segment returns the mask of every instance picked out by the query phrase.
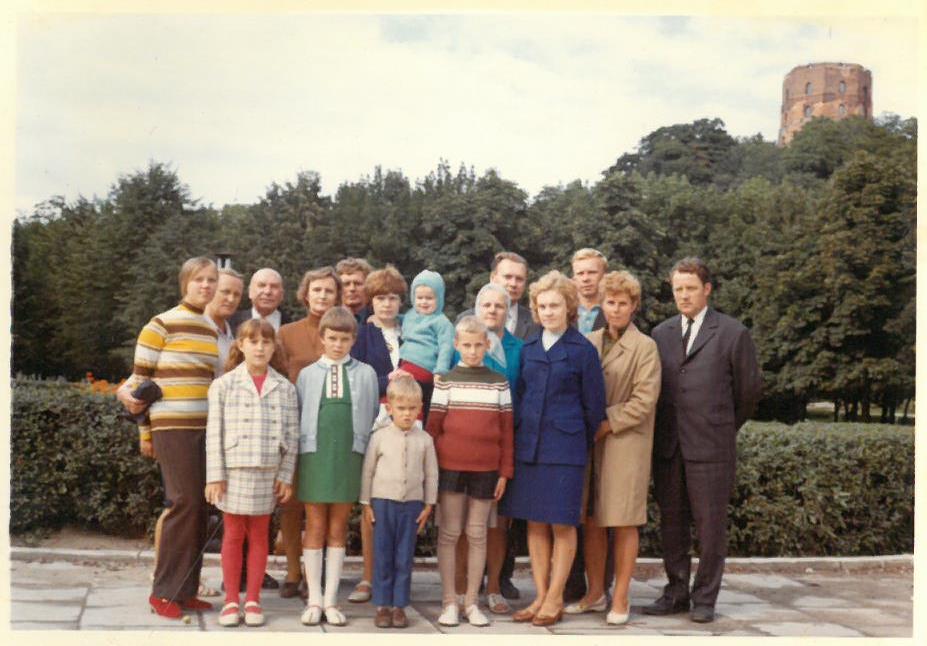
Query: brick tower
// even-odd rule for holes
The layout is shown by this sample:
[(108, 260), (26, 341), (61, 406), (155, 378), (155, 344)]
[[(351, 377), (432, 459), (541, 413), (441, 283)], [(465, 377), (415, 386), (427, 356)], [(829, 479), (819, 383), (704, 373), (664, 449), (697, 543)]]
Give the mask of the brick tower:
[(780, 146), (787, 145), (805, 123), (818, 116), (834, 119), (842, 119), (852, 115), (872, 119), (872, 77), (870, 71), (857, 64), (837, 63), (814, 63), (795, 67), (786, 76), (783, 82), (783, 94), (778, 142)]

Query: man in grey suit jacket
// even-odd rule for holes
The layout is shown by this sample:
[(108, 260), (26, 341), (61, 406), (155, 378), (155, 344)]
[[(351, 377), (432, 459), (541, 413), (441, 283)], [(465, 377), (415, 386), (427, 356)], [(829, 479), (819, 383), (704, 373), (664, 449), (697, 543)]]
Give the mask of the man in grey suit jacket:
[(251, 308), (238, 311), (229, 320), (233, 334), (237, 333), (237, 329), (240, 324), (253, 318), (262, 318), (266, 320), (274, 327), (275, 331), (279, 331), (280, 326), (289, 322), (288, 318), (282, 310), (278, 309), (284, 298), (283, 280), (279, 272), (271, 268), (261, 268), (253, 274), (249, 283), (249, 298), (252, 304)]
[[(699, 623), (714, 620), (714, 608), (722, 578), (727, 546), (727, 506), (734, 488), (737, 431), (752, 414), (761, 392), (762, 379), (753, 342), (747, 329), (740, 322), (707, 306), (712, 287), (708, 269), (699, 258), (685, 258), (675, 264), (670, 276), (676, 306), (680, 313), (655, 327), (652, 334), (661, 355), (662, 385), (657, 407), (653, 455), (654, 492), (661, 513), (661, 539), (668, 582), (661, 597), (643, 609), (645, 614), (662, 615), (688, 611), (692, 602), (691, 619)], [(700, 546), (699, 563), (690, 594), (690, 525), (693, 521)]]
[[(540, 325), (533, 321), (531, 310), (520, 303), (522, 297), (527, 286), (528, 263), (522, 256), (513, 252), (503, 251), (496, 254), (491, 265), (490, 281), (503, 287), (509, 295), (512, 305), (507, 315), (505, 327), (513, 335), (523, 340), (540, 330)], [(467, 309), (458, 316), (458, 321), (465, 316), (474, 314), (473, 309)]]

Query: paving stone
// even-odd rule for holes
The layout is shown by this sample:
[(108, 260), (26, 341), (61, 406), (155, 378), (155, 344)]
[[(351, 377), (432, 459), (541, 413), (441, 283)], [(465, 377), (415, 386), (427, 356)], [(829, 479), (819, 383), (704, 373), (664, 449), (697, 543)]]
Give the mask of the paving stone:
[(864, 629), (868, 626), (875, 625), (911, 625), (912, 621), (911, 616), (901, 616), (892, 614), (879, 609), (859, 607), (844, 609), (819, 609), (814, 612), (814, 616), (823, 620), (853, 627), (859, 629)]
[(15, 585), (11, 587), (11, 597), (19, 601), (40, 601), (56, 602), (69, 601), (77, 603), (82, 603), (87, 594), (88, 587), (62, 588), (38, 587), (28, 587)]
[(151, 594), (151, 586), (125, 586), (94, 587), (87, 596), (86, 607), (131, 606), (148, 613), (148, 600)]
[(741, 574), (733, 573), (731, 574), (725, 574), (723, 580), (723, 587), (730, 585), (734, 587), (745, 587), (763, 589), (779, 589), (787, 587), (803, 587), (802, 582), (786, 577), (773, 574)]
[(141, 627), (147, 630), (167, 628), (173, 626), (177, 626), (189, 630), (200, 630), (199, 623), (196, 613), (188, 613), (191, 617), (191, 624), (184, 624), (180, 621), (165, 619), (151, 612), (150, 611), (146, 600), (144, 604), (135, 604), (128, 606), (89, 607), (84, 610), (80, 623), (82, 629), (122, 629), (134, 627)]
[(50, 604), (18, 600), (11, 603), (11, 621), (38, 622), (77, 622), (81, 612), (81, 605), (69, 604), (64, 604), (58, 601)]
[(735, 604), (719, 603), (716, 607), (716, 614), (738, 621), (756, 622), (761, 620), (770, 621), (806, 621), (812, 619), (809, 615), (793, 609), (769, 604)]
[(847, 627), (831, 623), (813, 621), (803, 623), (793, 622), (759, 623), (754, 627), (772, 636), (817, 636), (836, 637), (863, 636), (861, 632)]
[(909, 623), (905, 625), (873, 625), (860, 628), (861, 632), (867, 636), (876, 637), (898, 637), (911, 638), (913, 635), (912, 625)]
[(754, 595), (743, 592), (727, 589), (721, 589), (717, 598), (717, 603), (724, 603), (729, 604), (733, 603), (740, 604), (756, 604), (765, 603), (765, 601)]
[(799, 608), (829, 608), (852, 607), (854, 604), (847, 600), (836, 596), (822, 597), (824, 596), (802, 596), (796, 598), (792, 601), (793, 605)]
[(41, 622), (11, 621), (11, 630), (76, 630), (78, 626), (77, 622)]

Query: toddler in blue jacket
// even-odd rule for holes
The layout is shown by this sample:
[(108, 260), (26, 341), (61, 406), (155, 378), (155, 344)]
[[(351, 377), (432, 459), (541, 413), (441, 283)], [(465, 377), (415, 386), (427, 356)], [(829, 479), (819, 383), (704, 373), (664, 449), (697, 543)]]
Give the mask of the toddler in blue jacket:
[(422, 420), (426, 421), (433, 389), (434, 375), (442, 375), (450, 371), (455, 331), (454, 326), (444, 313), (445, 284), (440, 273), (425, 269), (412, 280), (411, 289), (413, 308), (404, 315), (402, 325), (402, 344), (399, 352), (400, 364), (398, 369), (410, 373), (423, 389), (423, 405)]

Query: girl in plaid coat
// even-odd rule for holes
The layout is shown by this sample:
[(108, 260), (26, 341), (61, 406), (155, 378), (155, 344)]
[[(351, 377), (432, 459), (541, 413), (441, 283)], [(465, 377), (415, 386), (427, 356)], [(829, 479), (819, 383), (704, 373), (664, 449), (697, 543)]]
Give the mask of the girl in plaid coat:
[(223, 511), (224, 533), (221, 556), (226, 602), (218, 619), (221, 626), (237, 626), (240, 620), (239, 601), (243, 543), (246, 536), (249, 544), (247, 560), (248, 575), (244, 618), (247, 625), (258, 626), (264, 623), (259, 597), (268, 554), (268, 529), (271, 515), (277, 501), (286, 502), (292, 495), (291, 483), (298, 449), (298, 402), (295, 387), (287, 380), (282, 350), (277, 350), (273, 326), (261, 319), (251, 319), (240, 326), (223, 376), (212, 382), (208, 395), (209, 408), (206, 435), (207, 467), (206, 499)]

